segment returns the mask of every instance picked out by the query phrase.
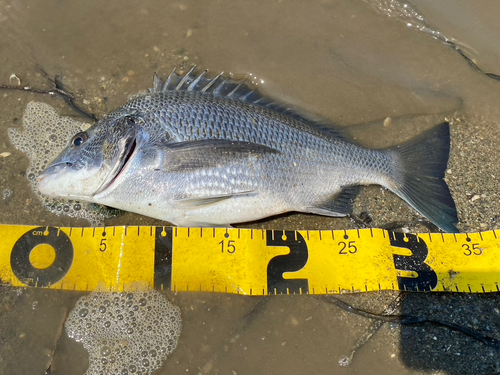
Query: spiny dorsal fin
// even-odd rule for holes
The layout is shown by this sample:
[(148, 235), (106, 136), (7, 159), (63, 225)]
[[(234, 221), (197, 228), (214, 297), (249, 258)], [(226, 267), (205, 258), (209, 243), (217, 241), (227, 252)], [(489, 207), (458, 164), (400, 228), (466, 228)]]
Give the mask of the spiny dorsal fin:
[(222, 73), (211, 79), (206, 77), (208, 69), (196, 76), (195, 70), (196, 66), (193, 66), (184, 76), (178, 75), (174, 69), (164, 83), (155, 73), (154, 75), (153, 88), (149, 88), (149, 93), (156, 93), (172, 91), (187, 91), (207, 93), (217, 96), (229, 98), (233, 100), (237, 100), (267, 108), (294, 118), (315, 128), (329, 134), (339, 138), (345, 138), (341, 130), (321, 121), (312, 119), (300, 114), (289, 108), (266, 97), (255, 88), (250, 87), (248, 81), (244, 79), (240, 80), (236, 80), (226, 77)]
[(194, 91), (211, 93), (215, 95), (227, 97), (233, 99), (246, 101), (252, 103), (261, 102), (265, 97), (249, 86), (246, 80), (234, 80), (225, 76), (221, 73), (213, 79), (207, 78), (208, 69), (198, 75), (194, 74), (196, 66), (194, 66), (183, 76), (178, 75), (174, 69), (164, 83), (155, 73), (154, 76), (153, 88), (148, 89), (152, 93), (171, 91)]

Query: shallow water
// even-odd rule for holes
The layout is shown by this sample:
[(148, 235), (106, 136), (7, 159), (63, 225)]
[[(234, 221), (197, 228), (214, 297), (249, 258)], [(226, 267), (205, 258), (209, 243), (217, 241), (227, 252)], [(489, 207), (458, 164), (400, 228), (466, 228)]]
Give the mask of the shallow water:
[[(78, 106), (100, 117), (150, 85), (155, 71), (164, 79), (174, 67), (184, 70), (194, 64), (215, 74), (221, 71), (249, 76), (267, 94), (348, 127), (353, 135), (365, 144), (382, 147), (407, 139), (448, 118), (452, 123), (452, 150), (447, 177), (461, 218), (459, 228), (465, 232), (500, 228), (498, 126), (500, 83), (475, 70), (455, 49), (406, 24), (394, 13), (390, 16), (375, 9), (389, 8), (391, 1), (258, 1), (162, 2), (152, 1), (68, 2), (0, 1), (0, 84), (16, 84), (15, 73), (23, 85), (51, 89), (51, 84), (41, 73), (41, 69), (51, 76), (59, 75), (66, 88), (75, 94)], [(305, 296), (281, 296), (258, 298), (192, 293), (167, 296), (182, 309), (184, 327), (178, 347), (159, 374), (197, 373), (210, 374), (363, 374), (369, 370), (374, 374), (493, 373), (500, 371), (497, 352), (472, 339), (444, 328), (428, 326), (414, 328), (385, 325), (367, 343), (358, 349), (349, 367), (339, 367), (339, 359), (348, 354), (371, 321), (339, 309), (321, 299)], [(86, 351), (60, 330), (65, 317), (80, 293), (1, 287), (0, 374), (43, 374), (50, 363), (51, 374), (83, 374), (88, 365)], [(86, 225), (85, 221), (52, 214), (42, 208), (23, 175), (28, 165), (26, 157), (9, 143), (6, 129), (18, 126), (29, 100), (46, 101), (64, 115), (79, 117), (62, 99), (13, 90), (0, 90), (0, 152), (10, 152), (11, 156), (0, 158), (1, 223), (44, 225)], [(484, 72), (500, 74), (499, 5), (493, 1), (441, 1), (420, 0), (410, 2), (431, 28), (453, 39)], [(412, 294), (405, 299), (401, 312), (447, 319), (500, 338), (500, 315), (497, 295), (479, 296), (439, 294)], [(406, 222), (408, 229), (422, 231), (426, 228), (414, 223), (419, 216), (400, 200), (376, 187), (366, 188), (355, 212), (368, 211), (375, 227), (394, 221)], [(289, 229), (341, 229), (357, 227), (349, 220), (292, 214), (257, 223), (251, 227)], [(358, 307), (380, 312), (396, 297), (393, 293), (379, 293), (344, 297)], [(159, 222), (127, 213), (106, 225), (147, 225)], [(387, 127), (382, 124), (387, 117), (393, 119)]]

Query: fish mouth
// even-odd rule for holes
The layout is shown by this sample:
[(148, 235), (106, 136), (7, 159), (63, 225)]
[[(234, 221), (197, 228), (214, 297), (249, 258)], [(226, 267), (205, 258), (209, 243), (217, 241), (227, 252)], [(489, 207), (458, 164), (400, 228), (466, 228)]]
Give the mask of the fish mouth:
[(61, 162), (63, 163), (59, 163), (51, 165), (43, 171), (37, 176), (38, 184), (38, 190), (43, 194), (47, 196), (54, 197), (60, 196), (51, 189), (51, 182), (53, 182), (53, 177), (59, 174), (64, 172), (67, 168), (71, 166), (71, 163)]
[(47, 176), (55, 174), (60, 172), (69, 166), (73, 163), (69, 163), (63, 162), (57, 164), (51, 165), (40, 173), (37, 178), (38, 178), (39, 183), (40, 182), (46, 178)]
[(133, 157), (134, 154), (137, 147), (138, 139), (136, 132), (134, 131), (132, 135), (125, 140), (118, 159), (108, 176), (94, 194), (96, 195), (102, 192), (108, 188), (119, 176), (126, 166), (130, 161)]

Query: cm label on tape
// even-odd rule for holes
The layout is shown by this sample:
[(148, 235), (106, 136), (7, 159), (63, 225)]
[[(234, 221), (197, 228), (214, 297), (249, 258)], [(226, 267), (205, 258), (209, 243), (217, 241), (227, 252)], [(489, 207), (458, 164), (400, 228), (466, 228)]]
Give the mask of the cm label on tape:
[(32, 286), (74, 290), (91, 290), (101, 285), (112, 290), (128, 290), (136, 283), (148, 283), (156, 288), (178, 291), (201, 291), (235, 293), (253, 295), (286, 294), (321, 294), (383, 290), (483, 292), (499, 291), (500, 271), (500, 245), (495, 231), (467, 234), (404, 234), (375, 229), (336, 231), (288, 231), (206, 228), (127, 227), (80, 228), (31, 227), (2, 225), (0, 234), (4, 240), (0, 248), (0, 277), (3, 283), (18, 286)]

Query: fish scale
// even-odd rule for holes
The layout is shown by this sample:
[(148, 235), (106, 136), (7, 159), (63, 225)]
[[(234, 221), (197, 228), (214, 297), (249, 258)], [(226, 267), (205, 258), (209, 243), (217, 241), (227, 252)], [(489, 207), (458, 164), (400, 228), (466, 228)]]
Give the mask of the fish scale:
[[(197, 76), (192, 69), (184, 77), (173, 72), (165, 82), (155, 76), (153, 89), (148, 93), (137, 96), (104, 118), (84, 133), (76, 135), (68, 146), (40, 177), (40, 192), (49, 195), (89, 201), (150, 216), (184, 226), (226, 226), (233, 223), (255, 220), (289, 211), (299, 211), (331, 216), (344, 216), (352, 212), (352, 204), (360, 185), (379, 184), (391, 190), (444, 231), (455, 232), (458, 219), (454, 202), (443, 178), (449, 156), (450, 142), (449, 124), (444, 123), (404, 144), (380, 150), (363, 147), (344, 137), (336, 127), (313, 120), (297, 113), (267, 98), (244, 82), (231, 80), (220, 75), (213, 79), (206, 78), (206, 71)], [(106, 145), (114, 145), (110, 152), (104, 152)]]

